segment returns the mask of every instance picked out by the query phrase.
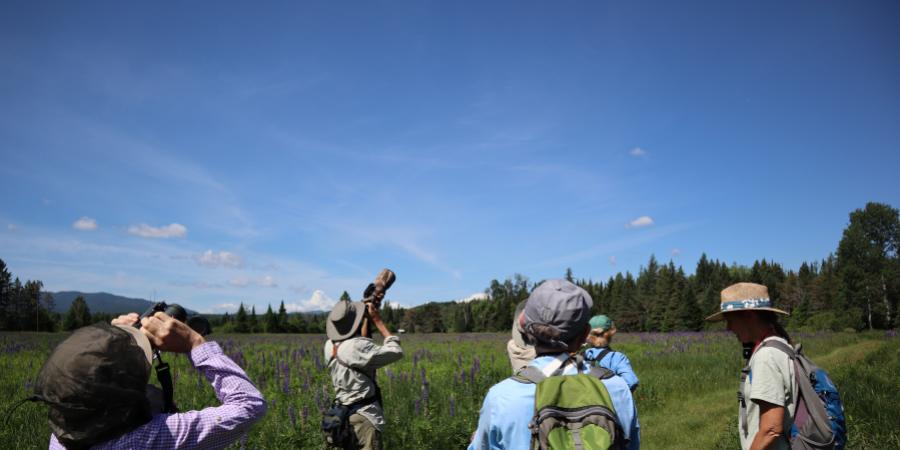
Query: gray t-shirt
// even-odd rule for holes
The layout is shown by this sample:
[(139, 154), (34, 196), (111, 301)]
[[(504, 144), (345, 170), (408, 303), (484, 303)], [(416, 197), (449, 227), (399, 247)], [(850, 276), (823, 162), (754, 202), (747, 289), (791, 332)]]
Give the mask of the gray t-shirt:
[[(384, 339), (383, 345), (379, 346), (371, 338), (357, 337), (338, 343), (337, 359), (332, 358), (332, 354), (334, 345), (331, 340), (327, 340), (324, 347), (324, 352), (337, 400), (343, 404), (348, 405), (369, 398), (375, 394), (375, 385), (373, 381), (375, 374), (375, 370), (400, 359), (403, 355), (398, 336), (390, 336)], [(384, 424), (384, 416), (381, 404), (374, 403), (358, 409), (357, 413), (363, 416), (371, 422), (376, 429), (382, 432)]]
[[(759, 421), (760, 409), (757, 402), (762, 401), (776, 405), (785, 407), (783, 430), (783, 436), (789, 436), (793, 420), (798, 389), (796, 382), (794, 367), (787, 354), (776, 348), (768, 347), (760, 347), (754, 353), (749, 361), (750, 372), (744, 385), (743, 395), (747, 402), (747, 434), (744, 433), (739, 420), (739, 431), (742, 449), (749, 449), (755, 436), (759, 430)], [(788, 439), (780, 439), (772, 449), (789, 449)], [(772, 336), (762, 341), (779, 340), (787, 344), (783, 338)]]

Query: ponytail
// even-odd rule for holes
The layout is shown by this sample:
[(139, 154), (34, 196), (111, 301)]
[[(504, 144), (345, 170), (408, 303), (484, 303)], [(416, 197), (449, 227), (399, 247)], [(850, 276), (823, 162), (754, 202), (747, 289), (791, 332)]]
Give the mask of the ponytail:
[(769, 311), (758, 311), (758, 312), (763, 320), (769, 323), (773, 330), (776, 335), (786, 340), (789, 344), (793, 345), (794, 344), (788, 333), (782, 325), (778, 322), (778, 317), (775, 312)]

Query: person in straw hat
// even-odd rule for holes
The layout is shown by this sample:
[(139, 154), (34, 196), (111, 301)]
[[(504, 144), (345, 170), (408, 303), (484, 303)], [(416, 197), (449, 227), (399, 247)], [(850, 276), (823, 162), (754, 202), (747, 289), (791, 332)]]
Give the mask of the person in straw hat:
[[(324, 351), (337, 402), (350, 408), (349, 420), (359, 448), (365, 450), (382, 450), (381, 436), (385, 423), (381, 393), (376, 381), (376, 370), (402, 358), (403, 354), (399, 337), (392, 335), (383, 322), (376, 306), (381, 298), (374, 302), (354, 302), (347, 300), (339, 301), (331, 311), (326, 322), (326, 332), (328, 339), (325, 344)], [(370, 331), (374, 326), (384, 338), (383, 344), (378, 346), (372, 338)]]
[(587, 344), (590, 348), (586, 349), (584, 353), (585, 360), (592, 361), (599, 366), (607, 368), (623, 378), (628, 384), (632, 392), (638, 385), (639, 381), (627, 356), (623, 353), (613, 350), (610, 345), (617, 330), (612, 320), (607, 315), (596, 315), (589, 321), (591, 331), (587, 339)]
[(728, 328), (744, 346), (744, 358), (749, 359), (749, 369), (739, 395), (739, 432), (742, 449), (789, 449), (790, 445), (785, 434), (791, 431), (798, 392), (793, 366), (787, 354), (775, 348), (760, 345), (767, 340), (779, 340), (790, 346), (790, 337), (777, 320), (777, 314), (789, 315), (784, 311), (773, 307), (766, 285), (751, 283), (738, 283), (728, 287), (721, 292), (721, 303), (720, 310), (705, 320), (712, 321), (726, 320)]

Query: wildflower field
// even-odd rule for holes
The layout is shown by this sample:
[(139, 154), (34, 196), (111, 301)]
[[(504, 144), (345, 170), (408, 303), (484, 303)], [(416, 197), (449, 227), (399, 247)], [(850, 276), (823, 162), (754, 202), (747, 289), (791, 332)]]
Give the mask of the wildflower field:
[[(741, 363), (740, 346), (731, 335), (723, 332), (683, 333), (617, 334), (613, 347), (628, 354), (641, 381), (636, 393), (644, 449), (738, 449), (736, 418), (736, 393)], [(404, 359), (378, 372), (385, 401), (388, 427), (384, 437), (385, 449), (444, 449), (465, 448), (476, 425), (481, 402), (490, 386), (511, 374), (504, 347), (509, 334), (416, 334), (403, 336)], [(320, 415), (331, 399), (330, 381), (324, 368), (322, 335), (212, 335), (225, 351), (248, 372), (269, 403), (268, 413), (234, 448), (265, 449), (295, 448), (324, 449), (319, 427)], [(900, 415), (900, 342), (895, 331), (884, 332), (796, 334), (793, 339), (804, 343), (804, 351), (829, 372), (841, 391), (848, 417), (850, 449), (900, 449), (900, 430), (897, 426)], [(66, 334), (0, 333), (0, 407), (4, 412), (16, 401), (27, 396), (45, 357)], [(0, 449), (46, 448), (50, 433), (46, 420), (46, 407), (27, 403), (10, 415), (0, 430)], [(211, 386), (192, 369), (185, 356), (167, 355), (174, 372), (176, 401), (183, 411), (217, 404)]]

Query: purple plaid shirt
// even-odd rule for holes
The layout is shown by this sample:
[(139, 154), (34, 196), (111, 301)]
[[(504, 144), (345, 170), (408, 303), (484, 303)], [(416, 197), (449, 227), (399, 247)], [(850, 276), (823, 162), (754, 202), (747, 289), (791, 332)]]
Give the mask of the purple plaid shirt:
[[(191, 350), (189, 357), (192, 363), (210, 382), (222, 404), (217, 407), (209, 407), (202, 410), (171, 414), (158, 414), (149, 422), (119, 437), (92, 447), (96, 449), (220, 449), (234, 442), (247, 432), (253, 423), (262, 418), (266, 411), (266, 403), (261, 394), (248, 378), (245, 372), (224, 354), (216, 342), (208, 342)], [(58, 442), (55, 436), (51, 435), (49, 449), (64, 450), (64, 446)]]

